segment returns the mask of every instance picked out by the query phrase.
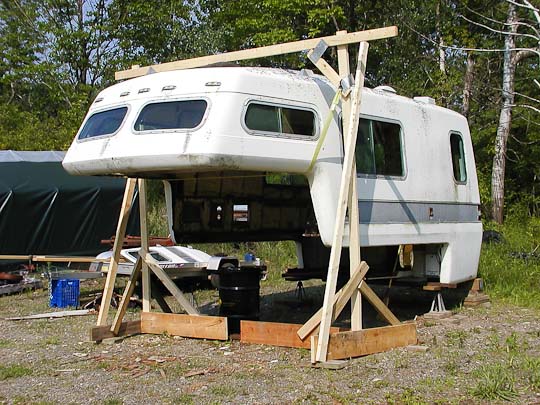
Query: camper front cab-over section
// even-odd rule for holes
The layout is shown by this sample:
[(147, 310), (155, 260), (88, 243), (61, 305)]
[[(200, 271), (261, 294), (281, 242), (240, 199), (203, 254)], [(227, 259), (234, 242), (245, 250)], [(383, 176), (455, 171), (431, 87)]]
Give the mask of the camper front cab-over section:
[[(92, 105), (63, 162), (65, 169), (73, 174), (115, 175), (165, 179), (167, 207), (171, 234), (177, 242), (251, 241), (259, 240), (293, 240), (297, 242), (299, 269), (325, 275), (335, 221), (343, 156), (343, 140), (340, 108), (329, 111), (336, 90), (325, 78), (306, 71), (292, 71), (264, 68), (214, 67), (156, 73), (116, 84), (102, 91)], [(387, 86), (374, 89), (363, 89), (356, 155), (362, 258), (370, 264), (370, 277), (396, 275), (406, 280), (459, 283), (476, 277), (483, 226), (479, 219), (479, 192), (470, 134), (466, 119), (457, 113), (438, 106), (428, 97), (404, 98)], [(396, 266), (399, 245), (413, 245), (414, 260), (409, 267)], [(324, 123), (330, 113), (332, 117), (326, 136), (322, 137)], [(342, 266), (348, 274), (348, 255), (343, 254)], [(348, 247), (347, 231), (343, 246)], [(323, 146), (316, 155), (318, 142)]]

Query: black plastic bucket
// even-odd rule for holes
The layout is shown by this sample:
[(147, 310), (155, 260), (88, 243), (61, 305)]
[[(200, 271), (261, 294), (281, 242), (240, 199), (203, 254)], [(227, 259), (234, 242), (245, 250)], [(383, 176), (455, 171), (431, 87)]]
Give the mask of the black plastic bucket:
[(225, 267), (218, 270), (219, 279), (218, 286), (220, 302), (219, 315), (228, 318), (228, 325), (229, 333), (240, 333), (240, 320), (259, 320), (259, 302), (260, 280), (261, 270), (257, 268), (249, 268)]

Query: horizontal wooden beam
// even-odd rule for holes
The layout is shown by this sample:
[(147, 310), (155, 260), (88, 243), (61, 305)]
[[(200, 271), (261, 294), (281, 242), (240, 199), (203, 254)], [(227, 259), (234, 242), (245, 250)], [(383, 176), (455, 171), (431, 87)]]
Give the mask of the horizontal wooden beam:
[(141, 320), (131, 321), (121, 323), (117, 334), (111, 333), (111, 325), (98, 326), (91, 328), (90, 333), (90, 340), (96, 342), (101, 341), (105, 339), (133, 335), (141, 333), (141, 323)]
[(0, 255), (0, 260), (30, 260), (32, 259), (32, 255)]
[[(270, 322), (252, 321), (242, 320), (240, 323), (240, 341), (244, 343), (249, 343), (269, 345), (296, 348), (310, 348), (310, 339), (301, 340), (297, 334), (297, 332), (301, 325), (297, 324)], [(331, 327), (331, 333), (337, 333), (341, 329), (337, 327)]]
[[(386, 351), (394, 348), (417, 344), (417, 339), (416, 324), (412, 323), (405, 323), (399, 325), (344, 332), (334, 333), (330, 334), (328, 349), (327, 360), (347, 359)], [(312, 353), (318, 342), (318, 336), (314, 336), (311, 340), (313, 345)]]
[(382, 28), (317, 38), (273, 45), (238, 51), (224, 53), (165, 63), (144, 67), (139, 67), (122, 71), (115, 72), (115, 79), (120, 80), (129, 79), (146, 75), (150, 73), (193, 68), (207, 66), (212, 64), (259, 58), (304, 51), (314, 48), (323, 39), (328, 46), (344, 45), (349, 44), (392, 37), (397, 36), (398, 30), (396, 26), (391, 26)]
[(141, 333), (160, 334), (166, 333), (174, 336), (178, 336), (194, 338), (218, 340), (228, 340), (228, 335), (227, 318), (223, 317), (207, 316), (196, 316), (181, 314), (175, 314), (151, 312), (141, 312)]

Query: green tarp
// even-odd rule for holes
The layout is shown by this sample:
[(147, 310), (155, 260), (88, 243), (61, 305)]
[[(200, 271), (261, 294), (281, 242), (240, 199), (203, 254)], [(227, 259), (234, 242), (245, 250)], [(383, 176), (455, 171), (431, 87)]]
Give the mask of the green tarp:
[[(0, 151), (0, 254), (94, 255), (108, 249), (99, 242), (115, 234), (126, 179), (89, 176), (72, 176), (65, 171), (61, 164), (64, 152), (24, 152)], [(138, 210), (133, 209), (127, 234), (138, 234)], [(132, 204), (137, 209), (139, 204)]]

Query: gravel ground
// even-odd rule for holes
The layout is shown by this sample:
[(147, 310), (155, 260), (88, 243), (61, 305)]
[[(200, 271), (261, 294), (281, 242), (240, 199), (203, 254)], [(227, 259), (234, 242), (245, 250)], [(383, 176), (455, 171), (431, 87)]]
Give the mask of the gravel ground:
[[(232, 341), (223, 342), (187, 339), (162, 335), (142, 335), (100, 344), (89, 342), (89, 330), (96, 322), (96, 315), (68, 318), (25, 321), (0, 321), (0, 403), (83, 403), (87, 404), (192, 403), (335, 403), (411, 404), (436, 403), (540, 403), (540, 318), (537, 310), (493, 304), (489, 308), (457, 309), (451, 318), (435, 321), (417, 317), (419, 341), (426, 351), (403, 347), (383, 353), (350, 360), (345, 368), (338, 370), (316, 369), (309, 366), (309, 351), (248, 344)], [(263, 288), (262, 319), (306, 319), (322, 302), (322, 288), (315, 283), (306, 288), (308, 304), (298, 305), (293, 293)], [(0, 317), (49, 312), (47, 291), (39, 291), (0, 298)], [(392, 297), (391, 306), (402, 319), (411, 319), (423, 312), (430, 302)], [(366, 307), (366, 318), (370, 326), (380, 323)], [(139, 316), (135, 310), (128, 313), (130, 319)], [(206, 292), (200, 296), (210, 300), (213, 294)], [(210, 304), (204, 307), (210, 312), (216, 308)]]

